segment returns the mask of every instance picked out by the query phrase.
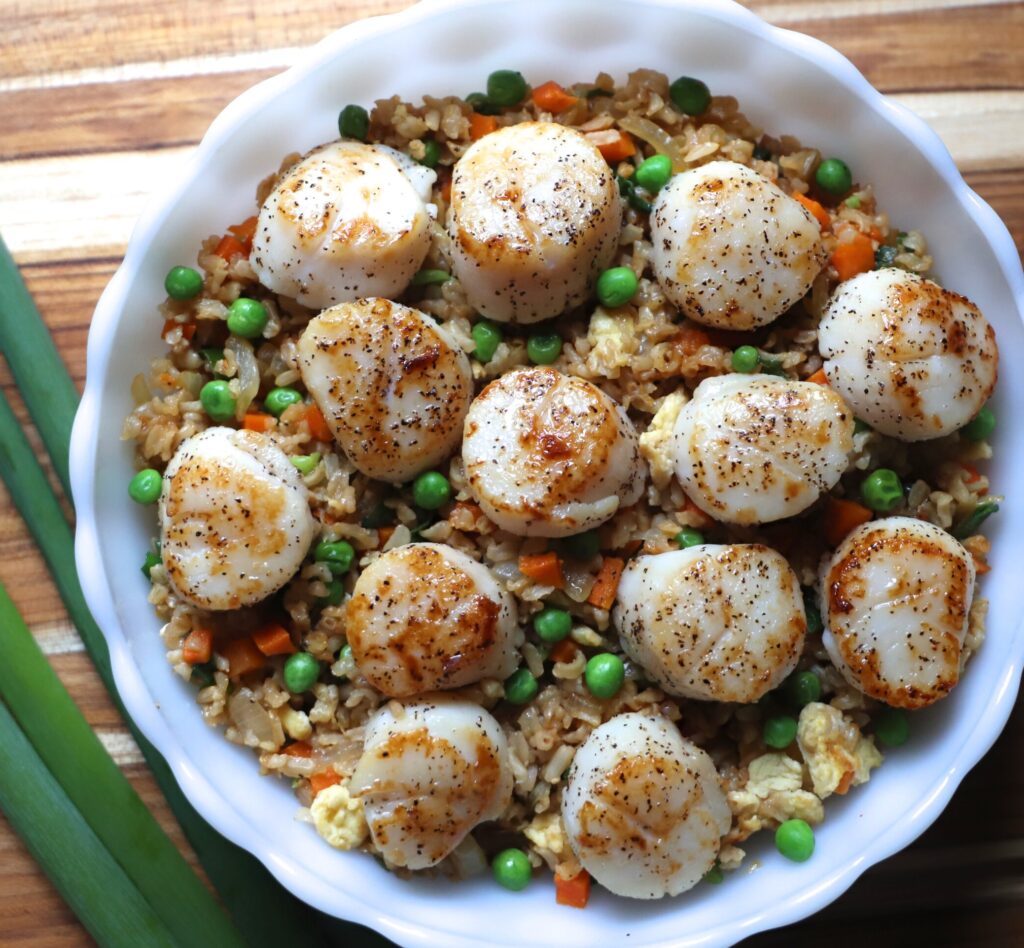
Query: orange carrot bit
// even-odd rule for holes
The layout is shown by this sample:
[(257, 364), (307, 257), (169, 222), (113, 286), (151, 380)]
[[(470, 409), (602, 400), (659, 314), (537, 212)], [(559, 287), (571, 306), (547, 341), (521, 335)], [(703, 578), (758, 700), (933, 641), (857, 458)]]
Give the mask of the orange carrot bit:
[(829, 383), (827, 376), (823, 368), (820, 368), (807, 378), (806, 381), (821, 385), (827, 386)]
[(443, 184), (441, 190), (441, 196), (446, 204), (450, 204), (452, 191), (452, 179), (449, 177)]
[(533, 89), (532, 98), (535, 105), (542, 110), (555, 114), (565, 111), (579, 101), (578, 97), (569, 93), (557, 83), (551, 80)]
[(453, 507), (449, 515), (448, 520), (454, 528), (467, 532), (478, 532), (476, 524), (482, 514), (481, 508), (476, 504), (463, 501), (459, 501)]
[(615, 165), (636, 153), (636, 146), (631, 136), (617, 129), (604, 130), (586, 133), (587, 139), (598, 149), (609, 164)]
[(283, 752), (288, 755), (304, 758), (311, 758), (313, 755), (313, 747), (306, 741), (296, 741), (283, 747)]
[(194, 628), (185, 638), (182, 645), (182, 660), (191, 665), (208, 663), (212, 656), (213, 636), (211, 630), (200, 628)]
[(685, 499), (684, 512), (689, 514), (698, 521), (697, 526), (710, 526), (713, 522), (711, 518), (687, 496)]
[(873, 515), (870, 509), (854, 501), (829, 497), (824, 510), (823, 532), (828, 543), (833, 547), (838, 546), (847, 535), (858, 526), (871, 520)]
[(798, 193), (794, 193), (794, 198), (810, 212), (814, 216), (823, 232), (829, 230), (831, 226), (831, 219), (827, 210), (818, 202), (804, 195)]
[(553, 550), (542, 554), (529, 554), (520, 556), (518, 564), (520, 572), (535, 582), (561, 589), (564, 585), (564, 577), (559, 557)]
[(569, 879), (562, 879), (556, 872), (555, 877), (556, 903), (581, 909), (586, 907), (589, 898), (591, 879), (586, 870), (581, 870), (578, 874)]
[(326, 442), (330, 442), (333, 438), (332, 432), (328, 426), (324, 417), (317, 405), (311, 403), (305, 406), (305, 418), (307, 425), (314, 440)]
[(263, 655), (268, 656), (294, 654), (296, 650), (289, 633), (283, 626), (275, 622), (270, 622), (253, 634), (253, 641)]
[(831, 262), (837, 273), (840, 282), (847, 280), (859, 274), (873, 269), (875, 265), (875, 254), (874, 247), (870, 238), (858, 232), (848, 241), (837, 245), (832, 255)]
[(965, 462), (960, 462), (965, 472), (965, 483), (976, 483), (981, 477), (981, 473), (972, 465)]
[(473, 112), (469, 118), (469, 124), (470, 138), (475, 141), (497, 130), (498, 124), (496, 117), (483, 115)]
[(218, 649), (219, 653), (229, 662), (229, 677), (236, 678), (262, 668), (265, 664), (265, 656), (257, 647), (254, 640), (250, 637), (236, 639), (225, 642)]
[(215, 249), (215, 253), (227, 261), (236, 256), (247, 256), (248, 253), (243, 243), (238, 238), (231, 234), (225, 234), (220, 241)]
[(983, 575), (991, 571), (991, 566), (986, 561), (982, 560), (976, 555), (972, 553), (972, 557), (975, 565), (976, 575)]
[(248, 255), (251, 250), (252, 244), (256, 229), (258, 219), (255, 215), (238, 224), (230, 226), (226, 229), (232, 234), (242, 243), (245, 255)]
[(310, 776), (309, 781), (311, 790), (314, 797), (318, 795), (321, 791), (331, 786), (338, 785), (341, 781), (341, 777), (333, 770), (319, 771)]
[(166, 337), (168, 333), (177, 328), (181, 329), (182, 335), (185, 340), (190, 341), (196, 332), (196, 324), (192, 322), (181, 323), (173, 319), (167, 319), (164, 324), (161, 333), (161, 337)]
[(677, 332), (674, 342), (683, 355), (689, 356), (694, 355), (703, 347), (712, 343), (711, 337), (703, 330), (689, 323), (684, 323)]
[(605, 557), (587, 600), (593, 606), (606, 610), (611, 608), (615, 599), (620, 579), (624, 569), (625, 563), (623, 559), (612, 557)]
[(576, 645), (571, 639), (566, 638), (556, 644), (549, 653), (548, 657), (555, 663), (567, 663), (572, 662), (576, 655), (578, 650)]
[(243, 429), (258, 432), (268, 432), (276, 427), (277, 421), (272, 415), (264, 413), (254, 412), (245, 414), (243, 421)]
[(379, 545), (382, 549), (386, 545), (395, 531), (395, 526), (383, 526), (378, 528), (378, 537)]

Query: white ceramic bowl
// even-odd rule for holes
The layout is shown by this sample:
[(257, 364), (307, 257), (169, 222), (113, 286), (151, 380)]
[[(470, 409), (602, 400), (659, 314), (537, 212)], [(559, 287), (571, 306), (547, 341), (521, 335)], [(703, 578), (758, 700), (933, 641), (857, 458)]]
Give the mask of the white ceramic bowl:
[[(76, 559), (88, 603), (107, 636), (120, 695), (137, 724), (166, 758), (189, 800), (216, 829), (257, 856), (290, 891), (326, 912), (371, 926), (403, 945), (428, 946), (719, 945), (805, 917), (837, 897), (868, 867), (910, 843), (937, 817), (967, 770), (989, 749), (1007, 719), (1020, 683), (1024, 636), (1015, 577), (1023, 553), (1024, 507), (1013, 498), (989, 526), (995, 567), (981, 584), (991, 603), (988, 639), (951, 698), (914, 718), (913, 740), (889, 759), (867, 785), (829, 803), (813, 859), (799, 866), (776, 856), (767, 838), (754, 842), (748, 859), (758, 872), (740, 871), (720, 887), (703, 886), (681, 898), (646, 904), (597, 892), (586, 912), (556, 907), (551, 886), (539, 881), (522, 894), (507, 893), (485, 878), (459, 885), (438, 881), (401, 882), (364, 855), (332, 851), (309, 826), (293, 822), (296, 803), (286, 782), (260, 778), (252, 752), (232, 746), (200, 720), (190, 688), (170, 672), (138, 567), (153, 531), (153, 513), (130, 504), (124, 488), (132, 473), (130, 450), (118, 440), (122, 419), (131, 409), (129, 379), (161, 350), (155, 313), (167, 269), (194, 254), (197, 240), (252, 212), (254, 186), (288, 151), (302, 151), (335, 136), (339, 105), (392, 95), (467, 94), (495, 68), (518, 67), (531, 80), (587, 81), (602, 69), (621, 79), (636, 66), (700, 76), (718, 93), (735, 94), (747, 115), (773, 133), (787, 133), (846, 158), (860, 180), (872, 182), (895, 223), (925, 232), (943, 283), (973, 298), (996, 327), (1004, 355), (1024, 351), (1024, 281), (1014, 245), (995, 213), (965, 186), (939, 139), (916, 117), (879, 96), (847, 60), (814, 39), (773, 28), (727, 0), (435, 0), (393, 16), (354, 23), (312, 49), (301, 65), (244, 93), (216, 119), (196, 153), (137, 225), (122, 264), (99, 302), (89, 336), (87, 385), (73, 432), (72, 473), (78, 520)], [(1009, 407), (1024, 404), (1024, 373), (1004, 373), (995, 402), (1000, 421), (992, 481), (1008, 493), (1024, 467), (1024, 416)]]

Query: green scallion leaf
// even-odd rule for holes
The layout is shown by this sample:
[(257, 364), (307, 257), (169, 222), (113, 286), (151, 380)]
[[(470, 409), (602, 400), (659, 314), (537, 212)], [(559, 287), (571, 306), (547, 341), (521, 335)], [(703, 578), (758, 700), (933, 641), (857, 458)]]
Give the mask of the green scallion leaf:
[(31, 853), (95, 941), (107, 948), (136, 948), (140, 945), (175, 948), (183, 943), (176, 940), (74, 806), (36, 752), (4, 704), (0, 702), (0, 808)]
[(990, 516), (999, 510), (999, 504), (993, 501), (986, 501), (978, 504), (970, 514), (952, 528), (952, 533), (958, 540), (963, 540), (977, 533), (982, 523)]

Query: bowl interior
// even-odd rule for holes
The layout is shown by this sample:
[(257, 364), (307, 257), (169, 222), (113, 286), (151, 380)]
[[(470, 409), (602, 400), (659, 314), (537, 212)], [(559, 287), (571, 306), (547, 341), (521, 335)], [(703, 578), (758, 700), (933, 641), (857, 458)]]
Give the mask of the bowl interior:
[[(914, 739), (847, 799), (829, 799), (814, 858), (803, 866), (784, 862), (764, 839), (752, 845), (746, 868), (718, 887), (703, 886), (681, 898), (651, 904), (621, 900), (598, 891), (585, 913), (556, 907), (551, 886), (540, 879), (522, 894), (505, 893), (486, 878), (456, 885), (441, 881), (400, 881), (364, 855), (334, 852), (294, 816), (297, 804), (286, 782), (260, 779), (254, 757), (202, 723), (191, 691), (167, 666), (139, 565), (155, 529), (152, 512), (127, 504), (124, 487), (132, 472), (130, 449), (118, 440), (122, 420), (131, 409), (130, 379), (162, 350), (157, 312), (168, 267), (193, 261), (200, 239), (253, 212), (255, 186), (288, 152), (303, 151), (336, 136), (337, 111), (349, 101), (369, 105), (376, 97), (469, 94), (496, 68), (518, 67), (531, 82), (588, 80), (603, 70), (622, 80), (635, 67), (703, 77), (715, 92), (736, 95), (745, 114), (773, 134), (788, 133), (848, 161), (860, 181), (872, 182), (896, 226), (926, 233), (942, 283), (974, 299), (995, 325), (1003, 353), (1024, 349), (1019, 266), (1002, 224), (959, 180), (938, 141), (917, 122), (877, 98), (847, 62), (810, 39), (772, 30), (733, 4), (627, 0), (494, 0), (476, 3), (425, 3), (398, 17), (356, 24), (321, 44), (298, 69), (249, 91), (220, 117), (177, 182), (138, 225), (121, 269), (99, 304), (89, 342), (88, 388), (76, 426), (73, 462), (79, 520), (78, 562), (90, 604), (108, 636), (121, 695), (139, 725), (169, 760), (189, 798), (215, 827), (260, 857), (287, 887), (323, 910), (377, 927), (399, 943), (422, 945), (552, 945), (725, 943), (808, 914), (839, 894), (864, 868), (908, 843), (933, 820), (965, 772), (993, 741), (1007, 715), (1019, 682), (1022, 638), (1011, 576), (1024, 527), (1021, 507), (1010, 504), (992, 524), (994, 568), (980, 588), (991, 599), (988, 640), (955, 693), (938, 707), (914, 717)], [(1024, 376), (1005, 375), (997, 393), (998, 451), (990, 472), (996, 490), (1006, 490), (1024, 463), (1024, 422), (1008, 408), (1024, 402)]]

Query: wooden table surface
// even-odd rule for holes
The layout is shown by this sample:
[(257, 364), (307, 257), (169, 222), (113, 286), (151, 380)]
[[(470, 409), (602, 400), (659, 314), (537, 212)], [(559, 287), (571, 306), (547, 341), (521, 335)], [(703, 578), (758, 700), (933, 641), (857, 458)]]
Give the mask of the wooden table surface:
[[(79, 387), (84, 379), (86, 331), (97, 297), (117, 266), (141, 204), (194, 146), (215, 114), (242, 90), (299, 60), (302, 48), (351, 20), (405, 8), (406, 0), (307, 0), (300, 4), (259, 3), (255, 0), (165, 0), (151, 4), (121, 0), (2, 0), (3, 38), (0, 42), (0, 229), (19, 264)], [(1024, 4), (989, 0), (757, 0), (747, 5), (772, 22), (814, 35), (846, 53), (874, 85), (924, 116), (943, 137), (972, 187), (993, 205), (1024, 249)], [(947, 811), (915, 845), (871, 871), (831, 908), (798, 926), (751, 940), (750, 945), (872, 942), (876, 945), (1024, 945), (1024, 708), (1019, 704), (1005, 732), (987, 757), (964, 781)], [(92, 668), (27, 533), (4, 494), (0, 496), (0, 575), (60, 676), (119, 765), (177, 843), (188, 848)], [(88, 944), (90, 940), (0, 817), (0, 945), (62, 946)], [(21, 410), (5, 366), (0, 368), (0, 384)]]

